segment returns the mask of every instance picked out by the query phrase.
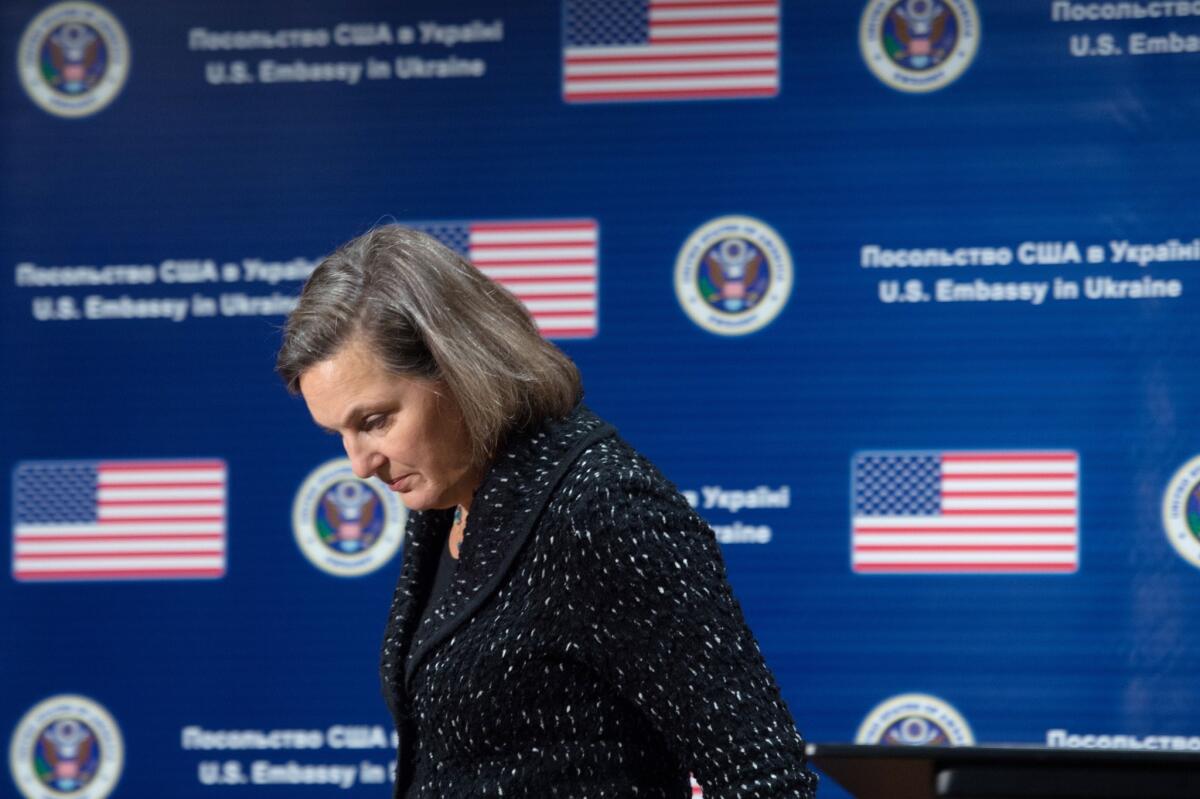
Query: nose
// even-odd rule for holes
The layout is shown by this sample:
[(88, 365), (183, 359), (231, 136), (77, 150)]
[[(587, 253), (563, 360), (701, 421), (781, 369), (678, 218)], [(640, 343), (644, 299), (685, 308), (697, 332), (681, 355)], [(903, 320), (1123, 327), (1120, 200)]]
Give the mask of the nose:
[(367, 444), (357, 441), (354, 435), (343, 436), (343, 445), (351, 464), (352, 470), (357, 478), (366, 479), (377, 473), (384, 460), (381, 454)]

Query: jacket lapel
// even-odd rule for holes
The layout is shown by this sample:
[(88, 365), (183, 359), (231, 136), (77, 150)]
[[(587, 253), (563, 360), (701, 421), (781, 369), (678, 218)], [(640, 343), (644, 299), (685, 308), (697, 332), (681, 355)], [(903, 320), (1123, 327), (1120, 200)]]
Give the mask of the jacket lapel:
[(615, 434), (615, 430), (580, 405), (570, 416), (517, 438), (499, 454), (473, 499), (454, 580), (441, 601), (436, 624), (433, 618), (414, 631), (411, 654), (405, 662), (405, 688), (411, 689), (413, 675), (423, 659), (481, 608), (502, 583), (516, 558), (535, 527), (555, 488), (580, 454), (599, 439)]
[(402, 678), (404, 661), (408, 653), (416, 625), (419, 621), (420, 599), (427, 593), (452, 515), (452, 511), (427, 511), (410, 514), (405, 539), (401, 569), (391, 606), (381, 653), (381, 675), (385, 698), (396, 720), (406, 715), (407, 699)]

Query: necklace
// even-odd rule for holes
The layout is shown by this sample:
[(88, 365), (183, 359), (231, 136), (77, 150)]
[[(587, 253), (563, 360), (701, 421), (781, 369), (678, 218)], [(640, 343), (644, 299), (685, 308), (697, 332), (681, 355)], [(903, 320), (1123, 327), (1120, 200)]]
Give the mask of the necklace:
[(463, 536), (465, 529), (465, 511), (461, 505), (456, 505), (452, 525), (449, 536), (448, 545), (451, 557), (457, 559), (460, 552)]

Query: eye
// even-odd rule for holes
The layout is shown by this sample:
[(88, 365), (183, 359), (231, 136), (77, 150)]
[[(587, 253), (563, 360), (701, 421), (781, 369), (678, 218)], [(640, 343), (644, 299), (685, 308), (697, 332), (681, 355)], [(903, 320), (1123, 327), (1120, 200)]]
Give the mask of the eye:
[(385, 414), (377, 414), (364, 418), (361, 424), (362, 431), (371, 431), (384, 427), (388, 418)]

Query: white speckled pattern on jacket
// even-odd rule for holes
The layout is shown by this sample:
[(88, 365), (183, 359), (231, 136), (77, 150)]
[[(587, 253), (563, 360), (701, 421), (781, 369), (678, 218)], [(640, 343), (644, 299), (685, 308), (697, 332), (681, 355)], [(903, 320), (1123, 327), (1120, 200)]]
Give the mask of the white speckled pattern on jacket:
[(454, 582), (418, 631), (418, 587), (430, 579), (450, 520), (449, 510), (411, 514), (403, 563), (382, 650), (381, 671), (384, 693), (401, 735), (396, 796), (417, 799), (476, 797), (599, 799), (622, 797), (691, 797), (687, 773), (693, 772), (708, 799), (814, 796), (816, 777), (805, 765), (802, 741), (731, 592), (713, 533), (664, 477), (582, 405), (570, 417), (511, 443), (489, 472), (473, 501)]

